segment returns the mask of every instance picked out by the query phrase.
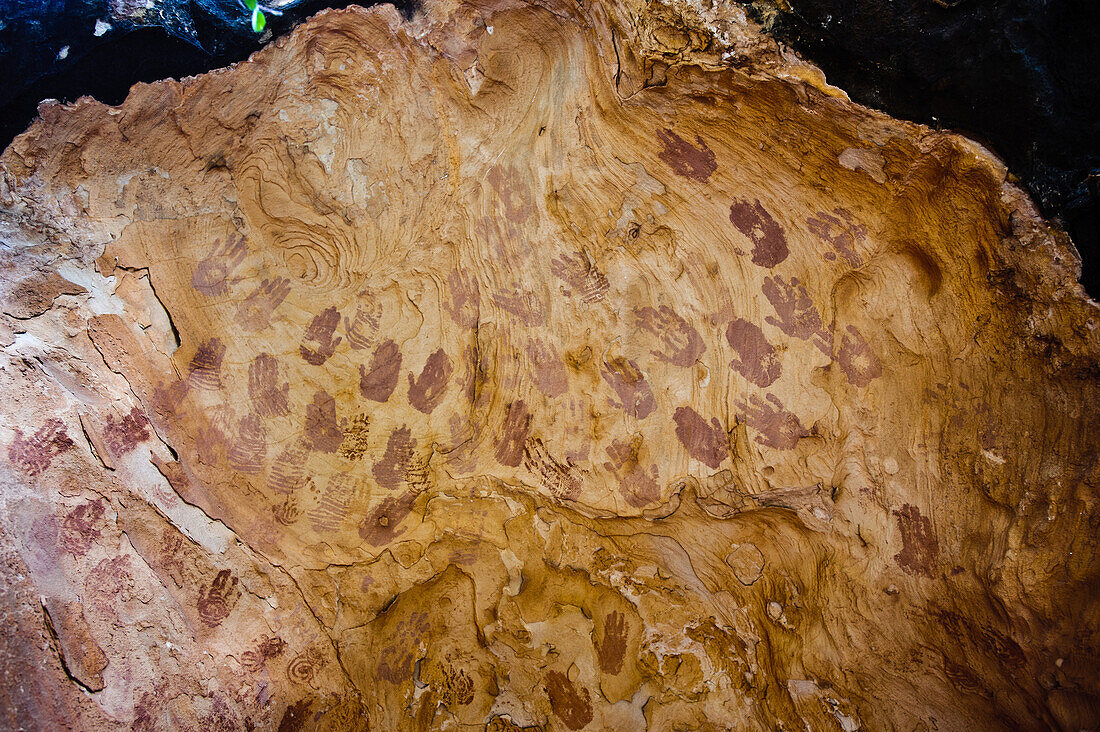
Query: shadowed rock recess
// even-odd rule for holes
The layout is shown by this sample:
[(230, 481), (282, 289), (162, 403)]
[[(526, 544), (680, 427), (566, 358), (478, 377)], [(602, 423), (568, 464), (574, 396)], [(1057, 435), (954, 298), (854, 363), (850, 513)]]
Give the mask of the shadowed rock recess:
[(136, 86), (123, 105), (54, 105), (0, 157), (0, 385), (5, 417), (0, 427), (2, 725), (24, 729), (139, 730), (897, 730), (1092, 729), (1100, 723), (1099, 311), (1077, 284), (1078, 256), (981, 146), (859, 107), (747, 21), (740, 7), (613, 0), (479, 3), (431, 0), (409, 21), (389, 6), (325, 12), (240, 65), (196, 78)]

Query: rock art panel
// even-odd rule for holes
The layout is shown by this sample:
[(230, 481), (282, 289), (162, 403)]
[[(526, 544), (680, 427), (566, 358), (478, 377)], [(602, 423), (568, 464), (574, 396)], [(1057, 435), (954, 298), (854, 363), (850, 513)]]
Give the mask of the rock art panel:
[(1100, 518), (1100, 311), (1079, 289), (1073, 244), (1042, 220), (999, 162), (965, 138), (904, 123), (855, 105), (731, 7), (621, 1), (516, 3), (428, 0), (410, 19), (385, 6), (324, 12), (239, 65), (206, 76), (136, 86), (123, 105), (43, 103), (39, 120), (0, 157), (0, 517), (5, 595), (0, 727), (161, 730), (1091, 729), (1100, 726), (1097, 529)]

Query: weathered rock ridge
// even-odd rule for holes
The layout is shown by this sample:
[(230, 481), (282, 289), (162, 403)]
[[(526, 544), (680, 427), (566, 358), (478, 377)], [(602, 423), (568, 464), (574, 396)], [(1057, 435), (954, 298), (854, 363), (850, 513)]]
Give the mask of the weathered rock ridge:
[(406, 22), (390, 7), (324, 13), (243, 64), (200, 77), (136, 87), (122, 106), (53, 106), (0, 157), (2, 468), (4, 724), (25, 729), (654, 729), (1088, 729), (1100, 725), (1097, 460), (1100, 437), (1100, 313), (1078, 286), (1074, 247), (1047, 228), (998, 162), (976, 144), (861, 109), (751, 27), (736, 8), (605, 2), (435, 2)]

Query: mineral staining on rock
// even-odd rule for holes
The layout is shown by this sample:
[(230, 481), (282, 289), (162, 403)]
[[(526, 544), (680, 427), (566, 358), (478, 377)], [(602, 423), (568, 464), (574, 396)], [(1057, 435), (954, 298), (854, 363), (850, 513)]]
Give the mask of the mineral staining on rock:
[[(105, 729), (748, 729), (1089, 727), (1096, 718), (1097, 314), (1074, 281), (1074, 250), (1045, 227), (996, 162), (974, 144), (860, 110), (729, 16), (620, 4), (479, 4), (438, 1), (408, 22), (386, 7), (325, 13), (242, 65), (202, 77), (137, 87), (122, 107), (54, 106), (3, 155), (3, 393), (11, 416), (0, 430), (9, 615), (3, 642), (10, 674), (30, 681), (6, 687), (5, 723)], [(873, 149), (882, 170), (844, 164), (852, 149)]]

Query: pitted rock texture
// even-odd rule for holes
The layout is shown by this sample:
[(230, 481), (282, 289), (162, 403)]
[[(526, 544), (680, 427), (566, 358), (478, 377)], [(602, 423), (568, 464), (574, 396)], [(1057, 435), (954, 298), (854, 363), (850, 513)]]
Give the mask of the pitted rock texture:
[(407, 22), (390, 7), (324, 13), (242, 65), (194, 79), (136, 87), (122, 106), (54, 106), (0, 158), (3, 214), (3, 479), (5, 725), (33, 728), (422, 730), (426, 729), (1080, 729), (1098, 725), (1098, 311), (1076, 284), (1077, 252), (1044, 224), (998, 163), (974, 143), (865, 111), (746, 25), (687, 6), (438, 1)]

